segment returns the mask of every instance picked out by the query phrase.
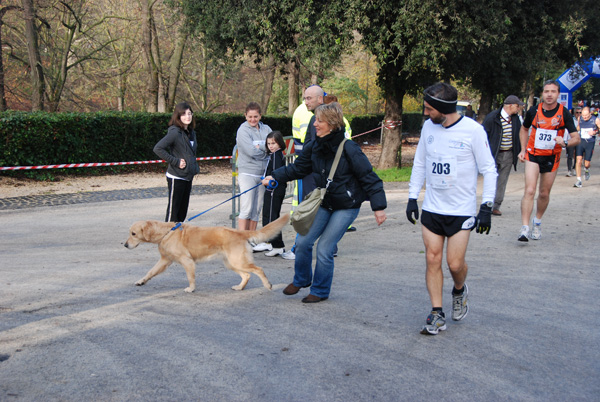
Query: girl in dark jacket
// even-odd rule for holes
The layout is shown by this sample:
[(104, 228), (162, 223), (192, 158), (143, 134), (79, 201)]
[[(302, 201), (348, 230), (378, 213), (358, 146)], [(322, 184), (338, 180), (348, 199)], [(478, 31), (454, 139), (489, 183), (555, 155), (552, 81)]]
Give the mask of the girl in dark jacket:
[(165, 222), (183, 222), (186, 218), (192, 186), (193, 177), (200, 171), (196, 159), (197, 143), (193, 113), (188, 103), (183, 102), (176, 105), (170, 121), (167, 134), (154, 146), (154, 151), (158, 156), (166, 161), (168, 166), (166, 174), (168, 186), (168, 204)]
[[(273, 171), (271, 176), (266, 177), (263, 182), (265, 185), (273, 178), (280, 183), (302, 178), (313, 173), (317, 187), (327, 188), (326, 194), (309, 231), (305, 236), (299, 235), (296, 241), (295, 273), (293, 281), (282, 292), (287, 295), (296, 294), (301, 288), (310, 286), (310, 294), (301, 301), (305, 303), (314, 303), (326, 300), (329, 296), (334, 270), (334, 252), (340, 239), (357, 216), (362, 204), (368, 197), (378, 225), (382, 224), (386, 219), (385, 209), (387, 205), (382, 181), (373, 171), (370, 163), (358, 145), (350, 140), (345, 142), (344, 149), (332, 182), (328, 185), (327, 180), (338, 147), (344, 139), (344, 124), (341, 106), (336, 102), (328, 104), (323, 104), (315, 109), (315, 117), (316, 139), (305, 144), (302, 155), (292, 164)], [(318, 240), (314, 277), (312, 270), (312, 253), (314, 244)]]
[[(286, 183), (280, 183), (273, 189), (267, 188), (264, 195), (262, 213), (262, 224), (265, 226), (280, 217), (280, 213), (286, 190)], [(264, 176), (269, 176), (275, 170), (286, 165), (283, 153), (283, 149), (285, 149), (285, 143), (282, 135), (280, 131), (273, 131), (267, 135), (266, 140), (267, 154), (269, 155), (269, 159)], [(254, 251), (268, 251), (264, 255), (271, 257), (282, 255), (285, 250), (281, 232), (277, 237), (272, 239), (270, 243), (260, 243), (253, 248)]]

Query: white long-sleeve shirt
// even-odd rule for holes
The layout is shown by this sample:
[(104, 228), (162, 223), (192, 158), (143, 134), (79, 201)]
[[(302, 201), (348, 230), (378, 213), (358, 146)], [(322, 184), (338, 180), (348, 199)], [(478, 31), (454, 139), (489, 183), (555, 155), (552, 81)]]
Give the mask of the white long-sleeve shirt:
[(477, 212), (477, 183), (478, 173), (483, 174), (483, 184), (482, 203), (494, 200), (497, 176), (496, 165), (491, 153), (486, 134), (482, 126), (472, 119), (461, 117), (456, 123), (448, 127), (444, 127), (440, 124), (435, 124), (428, 120), (424, 123), (415, 155), (409, 188), (409, 198), (417, 199), (424, 182), (426, 182), (425, 196), (422, 209), (437, 214), (456, 216), (475, 216)]

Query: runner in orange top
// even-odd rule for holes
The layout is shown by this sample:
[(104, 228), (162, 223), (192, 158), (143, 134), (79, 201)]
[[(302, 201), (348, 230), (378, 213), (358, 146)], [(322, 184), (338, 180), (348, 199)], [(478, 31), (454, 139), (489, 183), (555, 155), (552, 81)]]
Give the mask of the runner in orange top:
[[(541, 236), (541, 219), (549, 203), (549, 195), (557, 173), (562, 148), (575, 146), (581, 141), (570, 112), (557, 102), (560, 91), (559, 84), (553, 80), (544, 82), (541, 104), (530, 108), (521, 127), (520, 138), (522, 149), (518, 156), (521, 161), (525, 163), (525, 189), (521, 204), (522, 226), (518, 240), (527, 242), (529, 237), (534, 240), (539, 240)], [(529, 222), (532, 213), (538, 178), (540, 182), (536, 213), (533, 219), (533, 228), (529, 234)]]

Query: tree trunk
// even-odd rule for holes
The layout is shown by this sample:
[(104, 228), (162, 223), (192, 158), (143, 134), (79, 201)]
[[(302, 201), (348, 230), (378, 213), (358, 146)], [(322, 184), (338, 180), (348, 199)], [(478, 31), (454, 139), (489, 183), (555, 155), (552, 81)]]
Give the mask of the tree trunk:
[(206, 47), (202, 45), (202, 53), (201, 76), (201, 87), (202, 91), (201, 93), (202, 97), (202, 101), (201, 110), (208, 111), (208, 64)]
[(7, 111), (7, 105), (5, 95), (5, 88), (4, 75), (3, 62), (2, 45), (1, 47), (2, 41), (2, 37), (1, 33), (2, 27), (2, 14), (0, 14), (0, 111)]
[(299, 70), (294, 60), (288, 64), (288, 114), (292, 115), (298, 106), (299, 104), (299, 92), (298, 88), (299, 74)]
[(275, 63), (274, 56), (270, 55), (267, 66), (264, 80), (263, 85), (263, 89), (261, 99), (261, 105), (266, 115), (268, 108), (273, 87), (276, 71), (276, 67)]
[(67, 31), (65, 35), (65, 39), (64, 50), (62, 55), (58, 72), (58, 76), (52, 78), (52, 75), (48, 75), (50, 83), (50, 87), (48, 93), (48, 111), (53, 112), (57, 112), (62, 94), (67, 78), (69, 66), (68, 65), (70, 51), (73, 43), (75, 32), (77, 28), (75, 24), (69, 25), (63, 23)]
[(7, 105), (5, 93), (5, 81), (4, 76), (5, 78), (3, 62), (2, 41), (2, 28), (4, 15), (11, 10), (19, 10), (18, 6), (7, 6), (0, 9), (0, 111), (7, 111)]
[(167, 97), (168, 100), (167, 105), (167, 111), (171, 111), (174, 109), (176, 92), (179, 81), (182, 58), (187, 38), (187, 34), (181, 29), (178, 36), (175, 49), (169, 63), (169, 81)]
[(165, 85), (163, 80), (159, 77), (159, 86), (157, 102), (157, 112), (161, 113), (165, 113), (166, 112), (167, 102), (168, 102), (167, 97), (167, 88), (165, 88)]
[(165, 84), (165, 77), (162, 60), (160, 53), (160, 46), (155, 21), (153, 17), (153, 11), (150, 10), (152, 38), (152, 52), (154, 63), (153, 63), (155, 78), (158, 82), (157, 105), (157, 112), (162, 113), (166, 111), (167, 100), (166, 98), (168, 89)]
[(477, 122), (482, 123), (486, 115), (492, 111), (492, 102), (494, 94), (488, 90), (482, 90), (481, 95), (480, 104), (477, 116)]
[(23, 9), (25, 22), (26, 22), (26, 37), (31, 78), (32, 90), (31, 100), (32, 102), (32, 111), (39, 111), (44, 109), (44, 105), (43, 101), (45, 90), (44, 81), (44, 77), (38, 43), (37, 29), (35, 25), (35, 12), (33, 4), (33, 0), (22, 0)]
[(158, 98), (159, 84), (158, 69), (153, 54), (153, 45), (152, 28), (153, 22), (152, 11), (149, 2), (151, 0), (141, 0), (142, 20), (142, 46), (145, 58), (148, 77), (147, 100), (147, 112), (157, 112), (158, 108)]
[[(380, 157), (378, 165), (378, 169), (388, 169), (401, 166), (402, 125), (401, 123), (397, 123), (391, 128), (384, 128), (383, 135), (382, 151)], [(385, 121), (400, 122), (402, 119), (402, 104), (405, 91), (395, 88), (386, 95), (385, 114)]]
[(532, 86), (531, 86), (528, 91), (528, 95), (525, 113), (528, 109), (535, 105), (536, 105), (535, 98), (535, 91), (534, 91)]

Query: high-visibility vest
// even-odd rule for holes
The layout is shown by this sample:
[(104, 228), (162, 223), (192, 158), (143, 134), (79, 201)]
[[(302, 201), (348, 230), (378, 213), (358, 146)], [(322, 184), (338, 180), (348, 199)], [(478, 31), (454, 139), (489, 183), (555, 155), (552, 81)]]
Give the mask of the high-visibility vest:
[[(295, 155), (300, 155), (302, 152), (304, 142), (309, 122), (314, 114), (308, 110), (304, 101), (295, 109), (292, 119), (292, 131), (294, 142)], [(298, 205), (301, 192), (301, 180), (297, 180), (294, 188), (292, 200), (292, 212)]]
[(295, 147), (296, 151), (301, 151), (304, 142), (309, 121), (314, 114), (308, 110), (304, 102), (302, 102), (296, 109), (293, 114), (292, 121), (292, 134), (294, 139)]
[(351, 139), (352, 137), (352, 130), (350, 124), (346, 118), (344, 116), (345, 128), (345, 136), (347, 139)]

